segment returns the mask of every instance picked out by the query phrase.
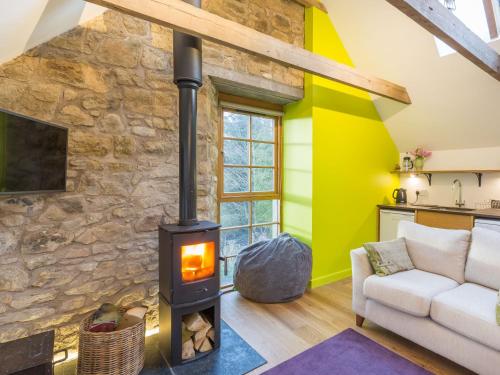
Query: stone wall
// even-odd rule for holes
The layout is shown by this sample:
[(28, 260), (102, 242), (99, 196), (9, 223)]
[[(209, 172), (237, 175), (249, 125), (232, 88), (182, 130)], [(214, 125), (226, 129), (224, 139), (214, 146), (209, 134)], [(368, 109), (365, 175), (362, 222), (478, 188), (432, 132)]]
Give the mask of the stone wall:
[[(157, 324), (158, 277), (157, 226), (160, 222), (176, 222), (178, 208), (177, 91), (172, 82), (172, 34), (170, 30), (114, 12), (107, 12), (102, 16), (46, 43), (0, 67), (0, 107), (69, 127), (69, 154), (67, 193), (5, 196), (0, 198), (0, 343), (49, 329), (56, 329), (57, 347), (74, 347), (78, 322), (103, 302), (123, 304), (140, 303), (151, 307), (148, 317), (149, 329)], [(206, 0), (203, 6), (211, 11), (298, 45), (303, 45), (303, 8), (288, 0)], [(216, 91), (208, 77), (204, 77), (204, 85), (199, 95), (198, 166), (199, 218), (213, 220), (217, 219), (217, 130), (219, 119)], [(303, 74), (267, 61), (204, 42), (204, 61), (301, 87)]]

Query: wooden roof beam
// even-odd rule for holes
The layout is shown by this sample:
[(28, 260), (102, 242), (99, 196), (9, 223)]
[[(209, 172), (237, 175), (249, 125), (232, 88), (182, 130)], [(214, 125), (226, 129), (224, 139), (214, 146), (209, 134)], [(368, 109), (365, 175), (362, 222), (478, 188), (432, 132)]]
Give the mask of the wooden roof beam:
[(198, 8), (179, 0), (87, 0), (87, 1), (174, 29), (191, 35), (254, 55), (266, 58), (284, 65), (376, 94), (407, 104), (411, 103), (408, 93), (404, 87), (362, 72), (349, 66), (334, 61), (267, 35), (250, 28)]
[(494, 7), (497, 6), (496, 7), (500, 6), (500, 3), (497, 5), (492, 2), (496, 1), (495, 2), (498, 0), (483, 0), (483, 4), (485, 11), (489, 31), (491, 39), (495, 39), (499, 36), (498, 31), (499, 31), (499, 27), (497, 25), (497, 21), (495, 15), (495, 11)]
[(495, 79), (500, 80), (500, 55), (477, 35), (473, 32), (460, 20), (437, 0), (385, 0), (389, 3), (415, 21), (415, 22), (447, 44), (484, 71), (494, 77)]
[(328, 11), (324, 4), (320, 1), (322, 0), (293, 0), (296, 2), (302, 5), (307, 8), (310, 7), (315, 7), (325, 12), (326, 13), (328, 13)]

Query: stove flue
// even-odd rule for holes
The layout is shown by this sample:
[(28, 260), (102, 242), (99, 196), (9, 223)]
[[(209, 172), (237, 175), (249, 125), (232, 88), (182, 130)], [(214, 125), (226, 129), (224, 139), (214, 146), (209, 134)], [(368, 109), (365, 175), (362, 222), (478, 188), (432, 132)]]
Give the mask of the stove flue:
[[(202, 43), (200, 39), (184, 33), (174, 31), (173, 39), (174, 45), (174, 82), (177, 86), (179, 91), (179, 194), (179, 225), (197, 225), (197, 186), (196, 163), (197, 109), (197, 100), (198, 90), (202, 85)], [(197, 7), (201, 7), (201, 0), (183, 0)]]
[[(197, 220), (197, 181), (196, 158), (197, 116), (197, 97), (199, 89), (202, 85), (202, 47), (200, 39), (186, 34), (174, 31), (174, 81), (179, 91), (179, 223), (159, 226), (159, 274), (160, 294), (159, 299), (160, 337), (159, 344), (161, 354), (170, 366), (176, 366), (208, 355), (220, 347), (220, 294), (219, 257), (219, 224)], [(195, 320), (204, 328), (195, 335), (186, 328)], [(201, 0), (183, 0), (197, 7), (201, 7)]]

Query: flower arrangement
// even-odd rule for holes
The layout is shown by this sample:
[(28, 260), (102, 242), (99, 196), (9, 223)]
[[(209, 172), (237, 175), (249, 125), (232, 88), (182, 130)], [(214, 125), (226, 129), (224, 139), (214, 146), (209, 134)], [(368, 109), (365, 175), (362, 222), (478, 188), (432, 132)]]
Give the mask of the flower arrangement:
[(420, 146), (410, 153), (416, 158), (420, 158), (425, 159), (431, 156), (432, 155), (432, 151), (426, 150), (422, 147)]
[(432, 151), (426, 150), (422, 147), (420, 146), (413, 151), (411, 151), (411, 154), (415, 157), (414, 164), (415, 168), (418, 170), (422, 170), (424, 165), (424, 160), (432, 155)]

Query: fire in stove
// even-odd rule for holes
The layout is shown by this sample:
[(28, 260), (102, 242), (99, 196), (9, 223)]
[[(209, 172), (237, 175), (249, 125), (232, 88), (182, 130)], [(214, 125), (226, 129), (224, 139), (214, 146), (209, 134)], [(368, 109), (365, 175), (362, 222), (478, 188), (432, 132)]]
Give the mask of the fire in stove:
[(215, 242), (210, 242), (208, 243), (203, 243), (191, 245), (185, 245), (181, 247), (182, 279), (183, 282), (188, 282), (200, 280), (213, 276), (215, 269)]

